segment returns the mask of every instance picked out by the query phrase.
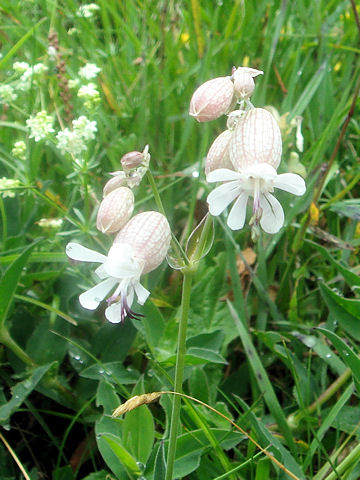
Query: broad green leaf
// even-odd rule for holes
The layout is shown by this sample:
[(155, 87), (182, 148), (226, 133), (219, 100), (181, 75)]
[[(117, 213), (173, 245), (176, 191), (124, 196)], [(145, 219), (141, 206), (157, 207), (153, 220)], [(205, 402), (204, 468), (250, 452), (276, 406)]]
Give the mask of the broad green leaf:
[(347, 268), (346, 266), (335, 260), (328, 250), (322, 246), (312, 241), (306, 240), (306, 243), (310, 245), (321, 253), (322, 256), (327, 260), (339, 271), (346, 281), (350, 286), (360, 286), (360, 277)]
[(24, 267), (32, 250), (34, 249), (38, 242), (38, 241), (27, 247), (21, 255), (8, 267), (0, 281), (0, 326), (4, 324), (15, 293), (20, 278)]
[(224, 332), (221, 330), (216, 330), (210, 333), (204, 333), (188, 338), (186, 344), (188, 348), (192, 347), (196, 347), (205, 348), (214, 351), (218, 352), (221, 348), (224, 340)]
[(138, 476), (142, 473), (141, 472), (137, 464), (136, 460), (123, 446), (120, 441), (118, 437), (110, 433), (102, 433), (101, 437), (109, 446), (111, 450), (115, 455), (118, 460), (122, 463), (126, 470), (129, 474), (131, 478)]
[(125, 368), (122, 362), (108, 362), (110, 363), (95, 364), (88, 367), (79, 373), (81, 377), (97, 380), (103, 380), (105, 379), (110, 382), (120, 384), (133, 384), (138, 380), (139, 376), (138, 372), (134, 371), (130, 371)]
[[(226, 364), (228, 362), (221, 355), (216, 352), (206, 349), (194, 347), (189, 348), (185, 357), (185, 365), (198, 365), (206, 363)], [(172, 355), (165, 359), (161, 362), (168, 365), (176, 365), (176, 355)]]
[(360, 340), (360, 300), (356, 299), (347, 299), (340, 296), (324, 284), (320, 283), (320, 291), (333, 319), (337, 321), (341, 327), (351, 336), (357, 340)]
[(210, 392), (209, 385), (209, 381), (207, 376), (203, 369), (198, 367), (194, 367), (189, 378), (189, 385), (190, 391), (192, 396), (206, 403), (209, 403)]
[(354, 377), (355, 383), (358, 391), (360, 394), (360, 359), (357, 352), (356, 354), (339, 336), (332, 332), (324, 328), (316, 328), (327, 337), (331, 342), (335, 348), (345, 364), (350, 368)]
[(123, 423), (123, 435), (122, 439), (124, 447), (135, 457), (137, 461), (146, 464), (153, 448), (155, 432), (153, 417), (149, 409), (145, 404), (127, 413)]
[(0, 407), (0, 424), (3, 424), (7, 422), (9, 418), (24, 401), (27, 397), (36, 387), (46, 373), (54, 364), (54, 363), (49, 364), (38, 367), (31, 371), (29, 377), (12, 387), (12, 398), (5, 404)]
[(109, 477), (109, 472), (104, 470), (103, 470), (96, 472), (86, 476), (81, 480), (110, 480)]
[(63, 360), (67, 350), (67, 343), (60, 337), (52, 332), (55, 331), (63, 335), (69, 335), (69, 325), (57, 317), (53, 323), (49, 318), (47, 318), (40, 321), (31, 335), (26, 344), (26, 351), (31, 358), (38, 364), (43, 364), (56, 361), (60, 364)]

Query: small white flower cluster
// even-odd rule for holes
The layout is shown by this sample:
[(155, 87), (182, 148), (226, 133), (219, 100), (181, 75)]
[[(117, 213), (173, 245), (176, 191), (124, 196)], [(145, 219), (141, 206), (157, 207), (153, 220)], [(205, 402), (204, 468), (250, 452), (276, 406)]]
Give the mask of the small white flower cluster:
[(73, 129), (66, 128), (58, 133), (56, 136), (57, 142), (57, 148), (64, 154), (68, 153), (76, 157), (82, 154), (82, 152), (87, 150), (86, 142), (94, 139), (97, 131), (96, 121), (89, 121), (86, 116), (81, 116), (77, 119), (72, 120)]
[(10, 198), (14, 198), (15, 196), (15, 192), (11, 189), (15, 189), (20, 186), (20, 181), (16, 179), (10, 179), (6, 177), (2, 177), (1, 179), (0, 177), (0, 195), (4, 198), (8, 197)]
[(97, 77), (98, 73), (102, 70), (96, 65), (91, 63), (87, 63), (85, 66), (80, 68), (78, 73), (80, 77), (86, 80), (90, 80)]
[[(200, 122), (207, 122), (228, 113), (227, 129), (215, 139), (207, 155), (205, 169), (208, 183), (225, 182), (210, 193), (207, 198), (210, 214), (218, 216), (235, 200), (228, 216), (227, 223), (232, 230), (242, 229), (245, 223), (247, 203), (250, 196), (253, 200), (253, 214), (250, 222), (252, 237), (255, 241), (260, 233), (260, 225), (265, 232), (273, 234), (279, 231), (284, 223), (284, 213), (279, 201), (272, 195), (275, 187), (298, 196), (304, 195), (306, 189), (305, 182), (299, 175), (288, 173), (278, 175), (276, 171), (280, 164), (282, 151), (282, 142), (280, 129), (273, 115), (267, 110), (254, 107), (250, 101), (255, 85), (253, 78), (264, 72), (246, 67), (234, 68), (230, 77), (219, 77), (204, 83), (194, 92), (190, 104), (190, 115)], [(232, 110), (236, 104), (240, 105), (238, 110)]]
[[(132, 190), (120, 183), (114, 183), (112, 178), (104, 188), (104, 197), (99, 207), (97, 218), (97, 228), (103, 233), (110, 234), (117, 234), (107, 256), (84, 247), (76, 243), (69, 243), (66, 248), (67, 255), (74, 260), (101, 263), (95, 271), (101, 282), (80, 295), (79, 300), (83, 307), (90, 310), (95, 310), (103, 299), (113, 292), (107, 300), (108, 306), (105, 311), (105, 317), (112, 323), (124, 322), (126, 316), (133, 319), (139, 319), (142, 315), (134, 312), (131, 308), (135, 295), (140, 306), (144, 304), (150, 293), (141, 285), (140, 280), (141, 275), (150, 272), (159, 266), (164, 259), (169, 248), (171, 236), (170, 228), (166, 219), (162, 214), (153, 211), (143, 212), (131, 218), (134, 207), (134, 195)], [(122, 157), (128, 160), (128, 165), (139, 165), (139, 161), (144, 155), (139, 152), (130, 152)], [(150, 158), (147, 146), (144, 150), (147, 162)]]
[(51, 133), (55, 131), (53, 127), (53, 117), (48, 115), (46, 111), (42, 110), (35, 115), (26, 120), (26, 126), (30, 129), (30, 133), (29, 138), (34, 138), (35, 142), (37, 142), (47, 137)]
[(27, 91), (30, 89), (32, 81), (36, 81), (42, 75), (48, 71), (48, 67), (42, 63), (38, 63), (32, 66), (30, 66), (24, 62), (14, 62), (20, 64), (20, 69), (27, 65), (27, 67), (20, 77), (17, 84), (17, 88), (22, 91)]
[(93, 16), (96, 11), (100, 10), (100, 8), (97, 4), (93, 3), (89, 3), (91, 4), (87, 4), (81, 5), (77, 11), (77, 15), (78, 17), (89, 18)]
[(12, 155), (17, 158), (21, 160), (25, 160), (26, 158), (26, 145), (24, 141), (20, 140), (20, 141), (15, 142), (13, 147), (12, 150)]
[(89, 83), (81, 86), (78, 91), (78, 97), (84, 100), (84, 106), (89, 110), (93, 109), (100, 101), (100, 94), (95, 83), (91, 82)]
[(17, 94), (15, 93), (15, 89), (11, 85), (5, 84), (4, 85), (0, 85), (0, 103), (3, 104), (8, 104), (14, 102), (17, 98)]

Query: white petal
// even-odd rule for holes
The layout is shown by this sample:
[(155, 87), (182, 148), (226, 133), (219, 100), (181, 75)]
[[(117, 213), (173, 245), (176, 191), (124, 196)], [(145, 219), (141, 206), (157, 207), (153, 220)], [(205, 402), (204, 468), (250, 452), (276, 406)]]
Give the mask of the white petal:
[(81, 261), (92, 262), (104, 263), (106, 259), (106, 256), (99, 253), (93, 250), (87, 248), (77, 243), (71, 242), (66, 245), (66, 253), (70, 259)]
[(110, 248), (108, 256), (104, 264), (104, 268), (107, 274), (110, 276), (118, 278), (133, 277), (139, 277), (144, 266), (134, 258), (133, 248), (129, 245), (121, 243), (114, 243), (112, 247)]
[(300, 196), (304, 194), (306, 190), (306, 185), (304, 179), (299, 175), (291, 173), (284, 173), (286, 174), (281, 174), (277, 176), (277, 177), (273, 182), (274, 187), (279, 188), (287, 192), (291, 193), (295, 195)]
[(206, 178), (207, 182), (211, 183), (215, 182), (224, 181), (238, 180), (239, 179), (241, 175), (237, 172), (229, 169), (223, 168), (222, 169), (218, 169), (214, 170), (207, 175)]
[(136, 283), (134, 286), (135, 292), (137, 296), (137, 303), (141, 305), (143, 305), (147, 299), (150, 294), (150, 292), (139, 283)]
[(284, 213), (281, 205), (277, 199), (273, 196), (268, 193), (260, 196), (260, 205), (263, 210), (262, 216), (260, 222), (260, 224), (264, 231), (271, 234), (278, 232), (284, 223)]
[(114, 303), (105, 309), (105, 316), (109, 322), (114, 323), (120, 323), (121, 321), (121, 310), (122, 310), (121, 306), (121, 302), (116, 302), (118, 303)]
[(238, 230), (243, 228), (245, 222), (246, 212), (246, 208), (249, 195), (243, 191), (234, 204), (231, 210), (228, 218), (227, 223), (230, 229), (234, 230)]
[(110, 277), (109, 276), (105, 269), (104, 264), (101, 264), (97, 269), (96, 267), (95, 273), (100, 279), (104, 279), (108, 277)]
[(237, 180), (233, 182), (226, 183), (214, 189), (207, 197), (207, 201), (209, 205), (209, 210), (210, 214), (216, 216), (222, 213), (225, 209), (241, 192), (241, 188)]
[(110, 290), (114, 287), (117, 282), (117, 280), (113, 278), (108, 278), (92, 288), (83, 293), (79, 296), (79, 300), (82, 307), (90, 310), (94, 310), (98, 307), (99, 303), (103, 300)]

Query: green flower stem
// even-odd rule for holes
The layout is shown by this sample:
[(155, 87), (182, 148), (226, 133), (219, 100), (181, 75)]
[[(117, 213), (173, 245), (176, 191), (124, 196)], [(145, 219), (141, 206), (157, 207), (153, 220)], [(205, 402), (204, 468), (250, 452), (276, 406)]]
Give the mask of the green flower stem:
[(3, 200), (0, 193), (0, 209), (2, 221), (2, 235), (3, 247), (5, 250), (5, 246), (7, 239), (7, 219)]
[(5, 326), (2, 326), (0, 330), (0, 343), (1, 343), (8, 348), (21, 360), (29, 367), (34, 367), (36, 364), (30, 357), (13, 339), (10, 334), (8, 330)]
[[(186, 350), (186, 336), (188, 316), (190, 304), (190, 300), (191, 288), (194, 271), (190, 269), (186, 269), (184, 272), (181, 308), (181, 314), (179, 327), (177, 353), (175, 373), (175, 381), (174, 388), (175, 392), (182, 393), (183, 376)], [(175, 458), (177, 438), (178, 428), (180, 416), (181, 396), (175, 396), (173, 402), (169, 439), (169, 446), (168, 450), (166, 474), (165, 480), (172, 480)]]

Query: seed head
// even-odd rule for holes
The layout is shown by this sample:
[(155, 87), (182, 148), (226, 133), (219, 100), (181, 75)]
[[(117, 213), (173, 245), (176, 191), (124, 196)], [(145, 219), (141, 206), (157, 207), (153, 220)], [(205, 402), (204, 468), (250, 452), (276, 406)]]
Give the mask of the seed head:
[(234, 85), (230, 78), (231, 77), (219, 77), (208, 81), (201, 85), (194, 93), (191, 100), (189, 115), (193, 116), (198, 122), (207, 122), (218, 118), (229, 110), (232, 104), (234, 96)]
[(131, 217), (134, 207), (134, 194), (128, 187), (119, 187), (109, 193), (102, 201), (99, 208), (97, 216), (97, 228), (103, 233), (110, 234), (118, 232), (126, 223)]

